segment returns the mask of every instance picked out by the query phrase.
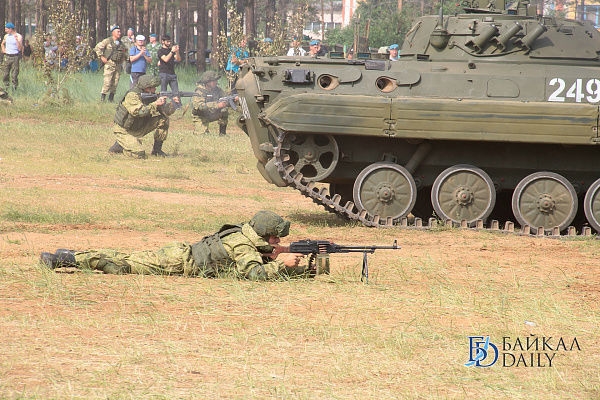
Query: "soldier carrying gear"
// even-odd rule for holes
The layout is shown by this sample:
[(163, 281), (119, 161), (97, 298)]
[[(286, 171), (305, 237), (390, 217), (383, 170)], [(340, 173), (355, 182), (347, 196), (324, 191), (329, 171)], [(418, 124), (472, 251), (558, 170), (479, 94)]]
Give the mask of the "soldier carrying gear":
[(160, 83), (160, 78), (153, 76), (145, 75), (140, 77), (136, 86), (128, 91), (116, 110), (114, 120), (114, 132), (116, 136), (116, 142), (108, 151), (112, 153), (121, 153), (136, 158), (146, 158), (146, 154), (140, 139), (155, 129), (152, 155), (165, 157), (166, 153), (162, 152), (162, 146), (168, 135), (169, 117), (174, 113), (176, 106), (171, 102), (167, 102), (167, 97), (160, 97), (146, 105), (140, 94), (145, 93), (155, 93), (157, 87)]
[(216, 71), (205, 71), (201, 76), (195, 91), (200, 95), (192, 98), (192, 111), (194, 126), (194, 133), (201, 131), (205, 134), (209, 133), (209, 122), (218, 121), (219, 129), (219, 135), (222, 136), (226, 135), (226, 130), (228, 122), (228, 103), (219, 99), (226, 97), (225, 93), (217, 84), (219, 77)]
[(96, 45), (94, 50), (98, 57), (104, 65), (103, 82), (101, 93), (101, 101), (105, 101), (107, 93), (109, 94), (108, 101), (113, 102), (118, 84), (122, 67), (122, 63), (127, 56), (127, 49), (120, 40), (121, 38), (121, 29), (116, 25), (111, 28), (111, 36), (103, 40)]
[(225, 225), (217, 233), (205, 237), (200, 241), (192, 245), (181, 242), (172, 243), (158, 250), (137, 251), (129, 254), (108, 250), (77, 251), (64, 249), (59, 249), (54, 253), (42, 252), (40, 260), (42, 264), (52, 269), (64, 267), (72, 267), (91, 270), (100, 270), (105, 273), (126, 274), (126, 273), (195, 276), (212, 278), (232, 275), (242, 279), (259, 280), (273, 280), (295, 276), (307, 276), (308, 265), (299, 266), (303, 255), (296, 253), (280, 253), (273, 259), (273, 247), (278, 245), (281, 237), (288, 235), (290, 223), (271, 211), (259, 211), (249, 222), (237, 225)]

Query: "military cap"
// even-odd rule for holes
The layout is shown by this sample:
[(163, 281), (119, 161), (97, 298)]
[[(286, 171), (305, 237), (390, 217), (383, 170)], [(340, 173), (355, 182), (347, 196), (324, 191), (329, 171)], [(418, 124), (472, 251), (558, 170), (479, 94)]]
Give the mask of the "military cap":
[(311, 46), (320, 44), (320, 41), (315, 39), (313, 40), (311, 40), (309, 44), (310, 46), (311, 44)]
[(212, 81), (217, 81), (220, 77), (216, 71), (205, 71), (200, 77), (198, 83), (206, 83)]
[(289, 234), (290, 222), (285, 220), (277, 214), (271, 211), (265, 210), (261, 210), (255, 214), (249, 222), (249, 224), (258, 235), (264, 238), (271, 236), (284, 237)]
[(392, 50), (399, 49), (399, 45), (397, 44), (393, 44), (389, 46), (389, 49)]
[(15, 29), (15, 25), (11, 22), (8, 22), (5, 24), (5, 28), (11, 29)]
[(117, 29), (119, 29), (121, 28), (117, 25), (115, 25), (111, 27), (111, 32), (112, 32)]
[(156, 87), (161, 84), (160, 78), (155, 76), (149, 75), (144, 75), (139, 78), (137, 85), (138, 88), (143, 90), (144, 89), (152, 87)]

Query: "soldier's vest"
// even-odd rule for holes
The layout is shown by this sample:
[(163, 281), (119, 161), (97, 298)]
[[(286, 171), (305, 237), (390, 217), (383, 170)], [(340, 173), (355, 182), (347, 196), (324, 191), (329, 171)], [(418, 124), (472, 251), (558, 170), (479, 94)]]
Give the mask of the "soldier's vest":
[(125, 50), (126, 48), (124, 44), (120, 41), (118, 45), (113, 40), (109, 38), (109, 43), (104, 49), (103, 56), (109, 60), (113, 60), (117, 64), (121, 62), (125, 59)]
[[(131, 130), (135, 131), (140, 129), (144, 126), (145, 122), (144, 118), (135, 117), (130, 114), (123, 104), (125, 97), (123, 98), (117, 107), (114, 118), (114, 122), (121, 127), (127, 130)], [(132, 92), (128, 91), (125, 96), (130, 92)]]
[(231, 234), (242, 231), (242, 225), (223, 225), (217, 233), (205, 237), (198, 242), (192, 245), (192, 254), (195, 263), (199, 268), (201, 272), (198, 274), (207, 277), (214, 277), (218, 275), (219, 267), (228, 265), (234, 262), (229, 256), (223, 244), (221, 239)]

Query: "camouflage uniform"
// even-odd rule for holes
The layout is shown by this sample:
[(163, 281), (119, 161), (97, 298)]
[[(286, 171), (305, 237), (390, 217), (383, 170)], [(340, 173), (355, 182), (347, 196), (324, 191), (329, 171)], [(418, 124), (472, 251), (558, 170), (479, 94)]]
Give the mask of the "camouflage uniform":
[(225, 93), (221, 88), (217, 86), (213, 89), (209, 88), (206, 84), (211, 81), (217, 81), (218, 77), (217, 73), (213, 71), (207, 71), (202, 75), (195, 92), (200, 94), (200, 96), (194, 96), (192, 100), (192, 112), (194, 127), (194, 133), (200, 132), (209, 133), (209, 122), (218, 121), (220, 135), (225, 135), (228, 120), (228, 107), (218, 109), (218, 99), (225, 97)]
[(287, 268), (281, 260), (268, 260), (264, 255), (274, 251), (267, 240), (269, 236), (286, 237), (289, 231), (289, 221), (285, 221), (278, 215), (269, 211), (260, 211), (247, 223), (240, 225), (226, 225), (218, 232), (204, 238), (199, 242), (192, 245), (181, 242), (172, 243), (156, 251), (139, 251), (131, 253), (122, 253), (111, 250), (70, 252), (70, 261), (73, 265), (67, 265), (64, 259), (58, 260), (63, 263), (56, 266), (57, 260), (48, 261), (53, 255), (42, 253), (42, 262), (52, 268), (64, 266), (75, 266), (83, 269), (100, 270), (106, 273), (124, 274), (125, 273), (213, 277), (229, 276), (254, 280), (274, 280), (282, 277), (302, 274), (306, 270), (306, 266), (295, 268)]
[(114, 132), (116, 136), (116, 143), (123, 149), (114, 152), (122, 152), (126, 155), (136, 158), (146, 158), (146, 154), (141, 141), (142, 137), (155, 130), (153, 155), (157, 155), (157, 147), (161, 147), (158, 151), (162, 153), (162, 143), (167, 139), (169, 124), (169, 116), (174, 113), (175, 108), (171, 103), (158, 106), (155, 101), (145, 105), (142, 99), (142, 93), (144, 89), (151, 87), (157, 87), (160, 83), (160, 79), (149, 75), (143, 75), (139, 80), (137, 85), (127, 93), (122, 101), (117, 108), (114, 121)]
[(147, 74), (151, 75), (158, 76), (158, 50), (162, 47), (161, 43), (156, 42), (155, 44), (149, 43), (146, 46), (148, 52), (149, 52), (152, 59), (151, 63), (147, 65)]
[(104, 78), (101, 93), (103, 95), (110, 93), (112, 98), (116, 92), (119, 80), (122, 64), (125, 60), (127, 56), (127, 48), (122, 42), (118, 42), (113, 41), (112, 37), (108, 37), (97, 44), (94, 50), (99, 58), (103, 56), (107, 58), (108, 60), (104, 67)]

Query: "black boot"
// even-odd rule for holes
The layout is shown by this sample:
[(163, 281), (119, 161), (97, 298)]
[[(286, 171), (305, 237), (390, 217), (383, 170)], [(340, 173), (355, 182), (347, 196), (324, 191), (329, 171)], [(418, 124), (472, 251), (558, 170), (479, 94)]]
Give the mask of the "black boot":
[(111, 153), (118, 154), (122, 154), (123, 152), (123, 148), (116, 140), (115, 143), (110, 147), (108, 151)]
[(162, 151), (162, 149), (163, 141), (157, 140), (155, 139), (151, 155), (156, 156), (163, 157), (167, 157), (167, 154)]
[(227, 126), (225, 125), (219, 125), (219, 136), (225, 136), (226, 134), (226, 130)]
[(115, 94), (114, 93), (110, 93), (108, 97), (108, 101), (112, 103), (113, 101), (114, 103), (114, 98)]
[(76, 267), (77, 265), (75, 257), (73, 250), (61, 249), (57, 249), (56, 253), (42, 252), (40, 258), (41, 263), (51, 269), (59, 268), (64, 267)]
[(101, 96), (101, 102), (105, 102), (106, 98), (106, 94), (102, 93)]

